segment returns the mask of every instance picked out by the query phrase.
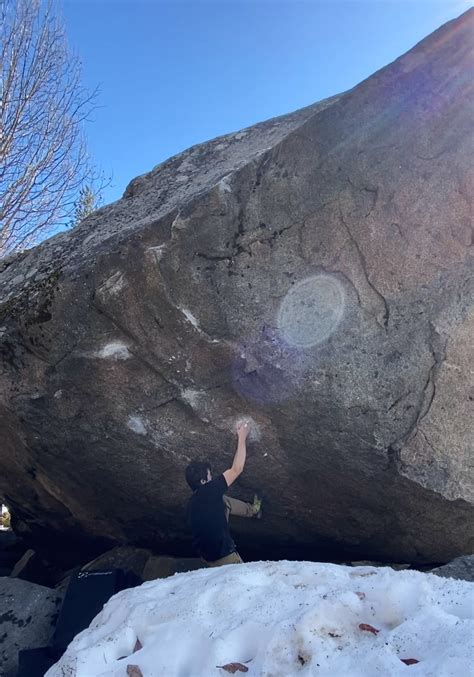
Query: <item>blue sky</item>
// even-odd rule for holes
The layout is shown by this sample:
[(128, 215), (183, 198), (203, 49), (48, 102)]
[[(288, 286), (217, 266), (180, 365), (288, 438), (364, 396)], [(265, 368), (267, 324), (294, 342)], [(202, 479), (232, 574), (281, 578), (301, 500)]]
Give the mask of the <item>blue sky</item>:
[(119, 198), (132, 178), (149, 170), (167, 158), (192, 145), (296, 109), (350, 88), (399, 56), (446, 21), (459, 15), (473, 3), (469, 0), (290, 0), (184, 1), (64, 0), (64, 16), (69, 44), (82, 59), (84, 84), (91, 89), (99, 86), (98, 108), (86, 128), (92, 160), (107, 174), (113, 173), (112, 185), (103, 193), (106, 204)]

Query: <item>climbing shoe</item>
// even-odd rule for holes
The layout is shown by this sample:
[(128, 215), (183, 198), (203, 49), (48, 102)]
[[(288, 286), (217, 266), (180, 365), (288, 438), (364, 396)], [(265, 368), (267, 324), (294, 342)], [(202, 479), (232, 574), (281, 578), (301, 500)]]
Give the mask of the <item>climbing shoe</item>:
[(262, 499), (257, 496), (255, 493), (254, 498), (252, 505), (252, 509), (253, 515), (256, 519), (260, 519), (262, 516)]

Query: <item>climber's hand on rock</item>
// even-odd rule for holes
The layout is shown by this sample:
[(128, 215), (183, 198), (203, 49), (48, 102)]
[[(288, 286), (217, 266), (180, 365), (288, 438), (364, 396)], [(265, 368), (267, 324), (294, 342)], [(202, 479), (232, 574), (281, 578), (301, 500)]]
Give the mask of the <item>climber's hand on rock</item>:
[(246, 439), (250, 431), (250, 425), (248, 421), (239, 421), (239, 422), (236, 427), (236, 431), (239, 438)]

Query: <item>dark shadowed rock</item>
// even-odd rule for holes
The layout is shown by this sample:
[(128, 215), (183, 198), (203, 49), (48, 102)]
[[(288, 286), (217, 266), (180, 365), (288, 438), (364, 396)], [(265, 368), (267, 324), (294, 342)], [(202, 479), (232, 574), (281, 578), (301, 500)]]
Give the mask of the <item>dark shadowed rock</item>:
[(474, 313), (472, 276), (473, 104), (472, 64), (474, 13), (472, 9), (349, 92), (294, 113), (191, 148), (131, 182), (121, 200), (96, 212), (77, 228), (0, 264), (0, 346), (3, 362), (0, 384), (0, 423), (2, 430), (0, 491), (26, 530), (46, 538), (123, 541), (189, 553), (182, 506), (188, 494), (182, 475), (189, 460), (206, 455), (217, 471), (227, 468), (234, 450), (233, 425), (242, 414), (254, 419), (254, 441), (236, 493), (249, 498), (257, 487), (265, 496), (265, 519), (234, 522), (239, 548), (254, 556), (274, 555), (381, 559), (388, 561), (445, 561), (473, 548), (472, 459), (474, 387), (472, 378)]
[(20, 578), (27, 581), (49, 587), (53, 587), (55, 580), (55, 572), (49, 568), (47, 564), (35, 550), (29, 548), (22, 555), (15, 564), (10, 574), (11, 577)]
[(9, 576), (13, 568), (24, 552), (25, 548), (20, 539), (10, 530), (0, 530), (0, 576)]
[(0, 581), (0, 676), (5, 677), (16, 677), (18, 668), (18, 652), (23, 649), (30, 649), (48, 645), (53, 633), (62, 597), (54, 590), (15, 578), (2, 577)]
[(34, 566), (34, 561), (37, 557), (35, 551), (31, 549), (28, 549), (15, 564), (12, 570), (11, 575), (12, 577), (21, 578), (25, 580), (29, 580), (28, 573), (29, 569)]
[(177, 558), (162, 556), (153, 556), (148, 559), (143, 571), (143, 580), (148, 581), (171, 576), (177, 573), (183, 573), (207, 567), (200, 558)]
[(104, 553), (92, 561), (83, 566), (81, 570), (88, 571), (119, 569), (132, 572), (138, 577), (142, 579), (145, 566), (152, 555), (151, 551), (143, 548), (136, 548), (129, 546), (119, 546)]

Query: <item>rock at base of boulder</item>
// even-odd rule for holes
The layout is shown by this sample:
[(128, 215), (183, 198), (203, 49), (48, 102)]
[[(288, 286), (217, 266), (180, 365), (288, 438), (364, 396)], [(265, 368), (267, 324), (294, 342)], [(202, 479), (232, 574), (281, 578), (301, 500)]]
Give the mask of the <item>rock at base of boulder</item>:
[(55, 590), (16, 578), (2, 577), (0, 583), (0, 674), (4, 677), (16, 677), (18, 669), (18, 652), (23, 649), (38, 648), (49, 644), (53, 633), (62, 597)]
[(442, 577), (451, 578), (473, 582), (474, 580), (474, 554), (463, 556), (457, 558), (445, 565), (431, 570), (432, 573)]
[(32, 549), (28, 549), (16, 563), (11, 572), (10, 577), (19, 578), (26, 581), (40, 585), (49, 586), (52, 582), (51, 574), (42, 558)]
[(152, 553), (147, 549), (130, 546), (117, 546), (100, 555), (100, 556), (83, 566), (82, 570), (87, 571), (91, 571), (111, 569), (120, 569), (132, 572), (141, 579), (143, 579), (143, 571)]
[(359, 560), (357, 561), (351, 561), (348, 565), (355, 567), (362, 566), (385, 567), (389, 567), (397, 571), (409, 569), (412, 567), (409, 563), (386, 563), (374, 561), (364, 560)]

